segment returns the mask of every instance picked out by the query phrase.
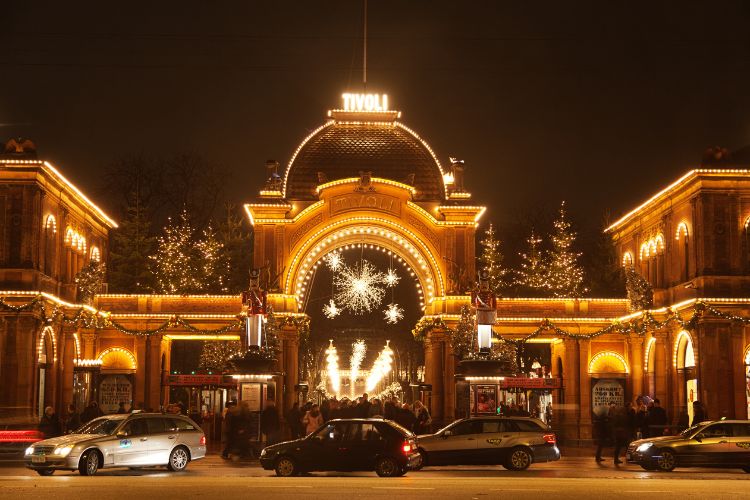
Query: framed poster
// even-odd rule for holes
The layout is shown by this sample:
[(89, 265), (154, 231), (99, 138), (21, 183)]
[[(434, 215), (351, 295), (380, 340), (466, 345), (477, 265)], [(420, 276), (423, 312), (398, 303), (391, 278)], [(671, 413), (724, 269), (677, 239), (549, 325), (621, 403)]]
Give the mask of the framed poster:
[(261, 411), (261, 383), (243, 383), (241, 386), (241, 401), (247, 403), (250, 411)]
[(119, 403), (124, 402), (127, 410), (132, 404), (132, 384), (127, 375), (107, 375), (102, 378), (99, 387), (99, 404), (100, 408), (105, 414), (116, 412), (119, 408)]
[(598, 417), (607, 414), (609, 405), (613, 403), (617, 406), (623, 406), (625, 399), (625, 379), (591, 379), (592, 386), (591, 395), (591, 406), (593, 414)]
[(493, 385), (476, 385), (476, 414), (495, 414), (497, 406), (497, 386)]

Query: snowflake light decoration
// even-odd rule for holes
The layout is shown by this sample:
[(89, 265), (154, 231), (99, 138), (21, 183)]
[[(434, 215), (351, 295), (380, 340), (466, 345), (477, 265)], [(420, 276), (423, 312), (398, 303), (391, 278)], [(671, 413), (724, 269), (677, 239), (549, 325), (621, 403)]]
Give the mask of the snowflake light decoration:
[(337, 271), (343, 264), (343, 259), (341, 253), (338, 251), (332, 251), (325, 256), (324, 260), (327, 266), (333, 271)]
[(386, 285), (390, 287), (394, 287), (400, 280), (400, 278), (393, 268), (389, 268), (385, 276), (384, 281)]
[(328, 304), (324, 305), (323, 310), (323, 314), (329, 319), (333, 319), (339, 315), (341, 311), (337, 306), (334, 300), (331, 298)]
[(334, 277), (334, 284), (337, 290), (334, 298), (337, 304), (341, 304), (342, 309), (351, 311), (355, 316), (370, 312), (380, 305), (385, 294), (385, 289), (380, 286), (384, 280), (384, 274), (378, 270), (366, 260), (362, 260), (357, 264), (351, 267), (343, 265), (340, 270)]
[(389, 324), (395, 324), (402, 319), (403, 319), (404, 315), (403, 314), (404, 310), (395, 303), (391, 303), (384, 311), (385, 319)]

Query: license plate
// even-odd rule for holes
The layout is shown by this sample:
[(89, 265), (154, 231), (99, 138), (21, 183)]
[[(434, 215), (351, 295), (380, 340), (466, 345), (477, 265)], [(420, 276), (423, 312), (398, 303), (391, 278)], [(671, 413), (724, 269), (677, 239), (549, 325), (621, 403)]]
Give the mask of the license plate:
[(626, 456), (626, 460), (631, 460), (632, 457), (630, 453), (627, 453)]
[(45, 463), (46, 461), (46, 457), (42, 455), (40, 456), (33, 455), (31, 459), (32, 463)]

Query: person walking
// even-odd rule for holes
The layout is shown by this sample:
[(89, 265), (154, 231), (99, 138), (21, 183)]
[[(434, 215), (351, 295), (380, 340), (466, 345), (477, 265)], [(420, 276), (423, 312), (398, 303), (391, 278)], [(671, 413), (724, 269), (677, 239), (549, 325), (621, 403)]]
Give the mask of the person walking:
[(302, 423), (301, 425), (302, 415), (299, 406), (299, 402), (295, 401), (292, 406), (289, 410), (287, 414), (287, 422), (290, 429), (291, 436), (292, 440), (299, 439), (302, 435)]
[(97, 402), (92, 400), (84, 410), (81, 415), (81, 423), (87, 423), (92, 420), (101, 416), (103, 416), (103, 413), (99, 407)]
[(275, 404), (274, 400), (268, 400), (265, 407), (261, 413), (260, 422), (261, 432), (266, 436), (266, 446), (272, 445), (279, 442), (280, 424), (279, 414)]
[(428, 410), (424, 404), (418, 399), (414, 404), (416, 418), (414, 423), (413, 432), (418, 435), (430, 433), (432, 421)]
[(698, 400), (692, 402), (693, 418), (690, 424), (691, 427), (700, 423), (708, 419), (705, 410), (705, 408), (702, 403)]
[(637, 403), (635, 422), (636, 438), (639, 439), (646, 438), (649, 436), (647, 423), (647, 408), (645, 403), (642, 398), (638, 398)]
[(655, 398), (653, 401), (653, 407), (650, 408), (647, 417), (647, 421), (650, 437), (657, 437), (665, 435), (666, 431), (666, 427), (668, 420), (666, 412), (660, 405), (660, 400)]
[(614, 443), (614, 464), (621, 464), (620, 456), (620, 452), (627, 447), (630, 440), (630, 430), (628, 424), (628, 410), (625, 406), (617, 407), (612, 406), (613, 414), (610, 418), (612, 423)]
[(62, 428), (60, 420), (52, 407), (46, 407), (38, 428), (41, 433), (43, 434), (45, 439), (56, 437), (62, 435)]
[(316, 430), (323, 425), (324, 421), (318, 405), (317, 404), (313, 404), (310, 410), (304, 415), (302, 422), (305, 431), (305, 435), (308, 435)]
[(230, 413), (232, 409), (236, 407), (236, 401), (231, 400), (226, 402), (225, 407), (222, 412), (221, 437), (221, 441), (223, 445), (221, 455), (222, 459), (228, 459), (230, 450)]
[(72, 433), (81, 427), (81, 418), (76, 409), (75, 405), (71, 403), (67, 408), (67, 413), (65, 421), (65, 433)]
[[(608, 445), (611, 437), (611, 431), (609, 423), (609, 417), (608, 415), (609, 409), (605, 408), (601, 414), (595, 417), (594, 424), (594, 437), (597, 443), (597, 448), (595, 458), (596, 462), (601, 462), (605, 460), (601, 455), (604, 447)], [(614, 404), (609, 407), (612, 408)]]
[(383, 406), (382, 402), (377, 398), (372, 400), (372, 401), (368, 411), (368, 417), (370, 418), (375, 417), (382, 418), (384, 413)]

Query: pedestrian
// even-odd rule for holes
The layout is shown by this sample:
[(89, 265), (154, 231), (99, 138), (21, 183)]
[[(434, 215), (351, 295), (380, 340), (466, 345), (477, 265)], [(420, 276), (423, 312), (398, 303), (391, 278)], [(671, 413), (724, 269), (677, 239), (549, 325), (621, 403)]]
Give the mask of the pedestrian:
[[(302, 434), (302, 426), (301, 421), (302, 417), (298, 401), (295, 401), (292, 406), (287, 413), (287, 422), (290, 429), (291, 437), (293, 441), (300, 438)], [(332, 412), (337, 411), (332, 405)]]
[(325, 423), (324, 421), (318, 405), (317, 404), (313, 404), (310, 410), (304, 415), (302, 422), (304, 426), (305, 434), (308, 435), (316, 430)]
[(45, 439), (56, 437), (62, 435), (62, 428), (60, 420), (52, 407), (48, 405), (45, 410), (39, 425), (39, 431), (43, 434)]
[(647, 418), (647, 421), (650, 437), (657, 437), (665, 435), (667, 431), (666, 427), (668, 420), (666, 412), (660, 405), (660, 400), (656, 397), (653, 401), (653, 405), (649, 410)]
[(67, 413), (65, 423), (65, 429), (66, 433), (73, 433), (81, 427), (81, 418), (79, 414), (76, 410), (76, 406), (72, 403), (67, 406)]
[(371, 407), (371, 404), (368, 399), (368, 394), (364, 393), (361, 399), (360, 403), (357, 408), (357, 416), (363, 418), (367, 418), (369, 415), (369, 411)]
[(594, 437), (597, 443), (597, 448), (595, 458), (596, 462), (601, 462), (605, 460), (601, 455), (604, 447), (609, 445), (609, 442), (611, 438), (611, 431), (609, 423), (608, 409), (604, 408), (600, 414), (595, 416), (594, 425)]
[(708, 419), (705, 410), (705, 408), (702, 403), (698, 400), (692, 402), (693, 418), (690, 424), (691, 427), (700, 423)]
[(121, 401), (119, 404), (118, 411), (117, 409), (116, 414), (124, 414), (128, 413), (128, 412), (125, 407), (126, 403)]
[(647, 414), (647, 408), (643, 398), (639, 397), (637, 400), (637, 407), (635, 420), (636, 438), (638, 439), (647, 438), (649, 434), (648, 435)]
[(613, 405), (610, 407), (612, 411), (610, 418), (612, 424), (614, 444), (614, 464), (621, 464), (620, 453), (623, 449), (626, 449), (631, 437), (628, 423), (628, 408), (623, 406), (617, 407)]
[(380, 399), (376, 398), (372, 400), (372, 401), (368, 411), (368, 417), (371, 418), (375, 417), (378, 418), (382, 418), (384, 413), (383, 409), (383, 405)]
[(230, 410), (236, 406), (236, 401), (231, 400), (226, 402), (225, 407), (222, 412), (221, 435), (221, 441), (223, 445), (221, 455), (222, 459), (228, 459), (230, 450), (230, 427), (229, 416)]
[(414, 402), (415, 414), (415, 424), (414, 422), (413, 432), (418, 435), (430, 433), (432, 421), (428, 410), (424, 404), (419, 400)]
[(266, 437), (266, 446), (272, 445), (280, 441), (279, 437), (280, 429), (280, 423), (279, 414), (275, 404), (274, 400), (268, 400), (265, 407), (261, 413), (260, 422), (261, 431)]
[(99, 407), (97, 402), (92, 400), (84, 410), (81, 415), (81, 423), (87, 423), (92, 420), (101, 416), (103, 416), (103, 413)]
[(397, 409), (397, 412), (395, 418), (396, 423), (409, 430), (413, 431), (416, 420), (416, 416), (410, 407), (408, 403), (403, 403), (402, 407)]

